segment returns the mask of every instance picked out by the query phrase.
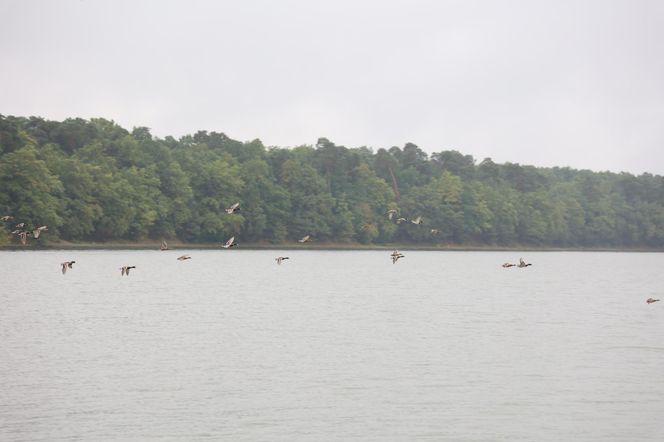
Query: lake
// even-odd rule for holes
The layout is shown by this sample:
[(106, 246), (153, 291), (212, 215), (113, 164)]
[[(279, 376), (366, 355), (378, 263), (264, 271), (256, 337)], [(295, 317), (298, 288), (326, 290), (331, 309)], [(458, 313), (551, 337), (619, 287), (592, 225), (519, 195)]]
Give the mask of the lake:
[[(119, 250), (0, 252), (0, 441), (573, 441), (663, 441), (664, 435), (664, 254), (572, 252), (451, 252), (403, 251), (405, 258), (392, 265), (389, 251), (228, 250), (124, 251)], [(503, 261), (518, 262), (519, 256), (534, 264), (526, 268), (501, 268)], [(75, 259), (74, 268), (62, 276), (59, 263)], [(119, 274), (122, 265), (136, 265), (129, 276)], [(662, 302), (646, 305), (647, 297), (662, 298)], [(274, 259), (280, 255), (291, 257), (278, 266)], [(193, 259), (181, 262), (175, 259), (186, 252)]]

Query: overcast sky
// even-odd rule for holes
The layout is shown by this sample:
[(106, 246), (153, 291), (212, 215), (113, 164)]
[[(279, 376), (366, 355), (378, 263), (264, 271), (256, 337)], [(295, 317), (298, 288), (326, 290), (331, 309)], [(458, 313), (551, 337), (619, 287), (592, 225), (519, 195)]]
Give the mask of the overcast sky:
[(348, 147), (366, 146), (375, 149), (413, 142), (428, 153), (451, 149), (500, 162), (664, 174), (664, 1), (373, 1), (249, 1), (182, 1), (0, 0), (0, 114), (55, 119), (105, 117), (127, 128), (147, 125), (155, 136), (180, 136), (200, 130), (217, 131), (242, 141), (260, 138), (265, 145), (286, 147), (313, 143), (321, 136)]

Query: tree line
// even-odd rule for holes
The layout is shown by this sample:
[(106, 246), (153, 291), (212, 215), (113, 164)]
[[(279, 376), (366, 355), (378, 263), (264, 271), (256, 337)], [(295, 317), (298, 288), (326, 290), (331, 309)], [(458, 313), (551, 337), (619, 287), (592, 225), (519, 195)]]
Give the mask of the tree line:
[[(383, 243), (571, 247), (664, 247), (664, 177), (658, 175), (600, 172), (562, 167), (542, 168), (514, 163), (495, 164), (489, 157), (480, 161), (451, 149), (428, 155), (413, 143), (387, 149), (348, 148), (321, 137), (315, 145), (288, 148), (265, 147), (259, 139), (243, 143), (218, 132), (202, 131), (176, 139), (154, 137), (145, 126), (127, 130), (103, 118), (55, 120), (0, 115), (0, 216), (8, 215), (31, 225), (48, 225), (47, 240), (90, 241), (173, 239), (195, 243), (219, 242), (233, 235), (245, 242), (283, 243), (308, 235), (320, 242), (355, 243)], [(241, 212), (229, 216), (224, 210), (235, 202), (241, 202)], [(10, 241), (11, 224), (6, 223), (0, 241)]]

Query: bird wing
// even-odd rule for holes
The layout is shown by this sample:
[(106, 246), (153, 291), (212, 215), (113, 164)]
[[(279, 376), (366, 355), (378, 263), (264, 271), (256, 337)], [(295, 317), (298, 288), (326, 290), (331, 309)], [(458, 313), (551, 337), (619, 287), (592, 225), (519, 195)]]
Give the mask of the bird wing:
[(227, 248), (230, 247), (233, 243), (235, 238), (234, 236), (230, 238), (225, 244), (225, 245)]
[(67, 262), (61, 264), (62, 269), (62, 273), (63, 275), (65, 274), (67, 270), (68, 264)]

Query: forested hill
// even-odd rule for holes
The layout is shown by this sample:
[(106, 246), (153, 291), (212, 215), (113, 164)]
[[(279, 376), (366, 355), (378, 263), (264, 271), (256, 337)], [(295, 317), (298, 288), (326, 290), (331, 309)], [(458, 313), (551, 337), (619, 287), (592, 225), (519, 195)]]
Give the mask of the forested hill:
[[(49, 225), (45, 240), (96, 241), (154, 239), (177, 239), (187, 242), (221, 242), (234, 234), (241, 243), (267, 241), (276, 243), (292, 241), (308, 234), (319, 242), (391, 243), (518, 246), (589, 247), (664, 247), (664, 177), (557, 168), (539, 168), (512, 163), (498, 164), (487, 158), (481, 161), (453, 150), (428, 155), (413, 144), (387, 149), (347, 148), (321, 137), (316, 145), (291, 148), (267, 148), (258, 140), (241, 143), (221, 133), (203, 131), (177, 139), (153, 137), (147, 128), (125, 129), (106, 119), (50, 121), (39, 118), (0, 116), (0, 216), (9, 215), (32, 226)], [(8, 235), (14, 224), (3, 223), (0, 242), (17, 241)], [(240, 201), (240, 212), (230, 215), (224, 209)], [(388, 209), (399, 209), (390, 221)], [(414, 223), (420, 215), (422, 224)]]

